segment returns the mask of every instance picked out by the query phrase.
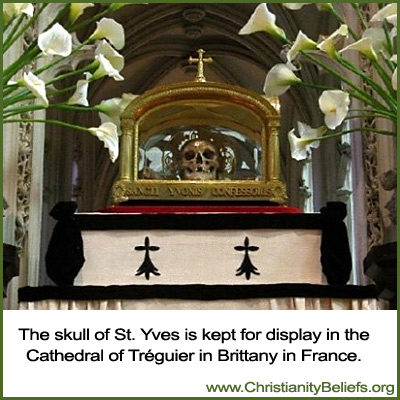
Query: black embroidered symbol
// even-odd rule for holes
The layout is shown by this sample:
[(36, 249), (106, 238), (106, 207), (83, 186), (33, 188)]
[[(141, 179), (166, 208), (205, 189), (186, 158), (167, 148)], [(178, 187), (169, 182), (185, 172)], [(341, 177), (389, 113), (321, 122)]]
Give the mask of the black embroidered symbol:
[(249, 239), (247, 236), (244, 241), (244, 246), (236, 246), (233, 248), (237, 251), (245, 251), (245, 254), (244, 259), (241, 265), (237, 270), (236, 276), (239, 276), (245, 274), (246, 279), (249, 280), (251, 276), (251, 274), (260, 275), (260, 273), (256, 271), (258, 270), (257, 269), (252, 263), (249, 256), (249, 252), (254, 252), (259, 250), (259, 247), (255, 246), (249, 246)]
[(157, 269), (154, 265), (150, 258), (150, 251), (157, 251), (161, 248), (160, 247), (154, 246), (150, 246), (150, 242), (149, 237), (145, 238), (144, 246), (136, 246), (134, 249), (138, 251), (145, 251), (145, 256), (144, 260), (142, 264), (138, 269), (135, 275), (138, 276), (144, 274), (146, 279), (149, 280), (150, 276), (151, 273), (157, 276), (161, 276)]

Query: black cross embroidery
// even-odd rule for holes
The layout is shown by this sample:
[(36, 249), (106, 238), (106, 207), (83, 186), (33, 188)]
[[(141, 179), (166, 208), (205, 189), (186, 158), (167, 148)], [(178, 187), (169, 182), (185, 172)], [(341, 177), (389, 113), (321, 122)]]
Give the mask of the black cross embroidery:
[(260, 273), (256, 271), (258, 270), (257, 269), (252, 263), (249, 256), (249, 252), (254, 252), (259, 250), (259, 247), (255, 246), (249, 246), (249, 239), (247, 236), (244, 241), (244, 246), (236, 246), (233, 248), (237, 251), (245, 251), (245, 254), (244, 259), (241, 265), (237, 270), (236, 276), (239, 276), (245, 274), (246, 279), (249, 280), (251, 276), (251, 274), (260, 275)]
[(138, 251), (145, 251), (145, 256), (144, 260), (142, 264), (138, 269), (135, 275), (138, 276), (144, 274), (146, 279), (149, 280), (150, 276), (151, 272), (152, 273), (157, 276), (161, 276), (157, 269), (154, 265), (150, 258), (150, 251), (157, 251), (161, 248), (160, 247), (154, 246), (150, 246), (150, 242), (149, 237), (145, 238), (144, 246), (136, 246), (134, 249)]

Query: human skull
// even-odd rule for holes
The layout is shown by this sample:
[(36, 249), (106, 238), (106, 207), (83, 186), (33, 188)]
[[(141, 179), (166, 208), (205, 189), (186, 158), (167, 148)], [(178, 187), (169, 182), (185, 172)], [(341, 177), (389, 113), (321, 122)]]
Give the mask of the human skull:
[(212, 143), (204, 140), (191, 140), (185, 144), (181, 151), (180, 166), (180, 172), (182, 180), (216, 180), (218, 177), (218, 172), (220, 165), (218, 151)]

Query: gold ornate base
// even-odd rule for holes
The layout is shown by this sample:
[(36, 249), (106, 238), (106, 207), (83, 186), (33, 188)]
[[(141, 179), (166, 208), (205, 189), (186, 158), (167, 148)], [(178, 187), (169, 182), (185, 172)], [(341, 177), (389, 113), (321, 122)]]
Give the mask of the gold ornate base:
[(281, 180), (271, 180), (266, 183), (242, 182), (181, 182), (171, 182), (155, 181), (151, 184), (147, 181), (143, 182), (137, 181), (119, 180), (114, 185), (112, 192), (112, 200), (113, 204), (119, 204), (133, 200), (187, 200), (220, 201), (226, 200), (233, 201), (264, 201), (281, 205), (285, 205), (287, 201), (286, 186)]

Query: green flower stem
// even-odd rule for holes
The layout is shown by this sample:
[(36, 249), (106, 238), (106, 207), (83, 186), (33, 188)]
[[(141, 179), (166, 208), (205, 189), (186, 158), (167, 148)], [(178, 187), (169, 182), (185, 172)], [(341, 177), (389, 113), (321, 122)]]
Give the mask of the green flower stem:
[(352, 115), (348, 116), (343, 120), (361, 119), (380, 118), (387, 119), (393, 122), (393, 118), (387, 116), (376, 114), (358, 114), (356, 115)]
[(34, 95), (30, 96), (30, 91), (26, 90), (23, 90), (23, 91), (16, 94), (7, 98), (3, 98), (3, 110), (4, 110), (8, 107), (21, 101), (28, 100), (29, 100), (29, 97), (34, 98)]
[[(36, 96), (28, 96), (31, 92), (27, 89), (26, 89), (10, 97), (3, 96), (3, 109), (19, 102), (30, 99), (34, 99)], [(88, 66), (80, 69), (58, 76), (46, 83), (46, 86), (50, 86), (54, 83), (73, 76), (79, 75), (88, 70)], [(58, 90), (48, 93), (54, 96), (61, 93), (71, 90), (76, 87), (75, 85), (67, 88), (62, 89)]]
[(381, 49), (380, 53), (382, 57), (382, 58), (389, 69), (392, 73), (394, 72), (396, 67), (395, 63), (390, 60), (382, 50)]
[(389, 31), (388, 24), (385, 20), (383, 23), (383, 28), (384, 30), (387, 43), (387, 48), (390, 54), (393, 55), (394, 53), (394, 49), (393, 42), (390, 37), (390, 33)]
[(372, 89), (376, 91), (389, 106), (393, 111), (397, 111), (397, 102), (394, 102), (393, 98), (378, 84), (366, 74), (362, 71), (354, 66), (354, 65), (343, 58), (338, 56), (337, 61), (343, 66), (363, 79), (363, 80), (369, 84)]
[[(22, 91), (14, 95), (15, 96), (8, 97), (3, 94), (3, 110), (12, 105), (26, 100), (35, 99), (35, 95), (30, 95), (31, 92), (27, 89)], [(66, 78), (81, 74), (83, 72), (87, 71), (87, 67), (86, 67), (57, 77), (47, 83), (46, 82), (46, 87), (56, 82)], [(48, 97), (52, 96), (56, 96), (66, 92), (71, 91), (76, 89), (76, 85), (73, 85), (66, 88), (60, 89), (51, 90), (46, 93)]]
[(11, 94), (11, 93), (20, 88), (20, 86), (18, 85), (4, 85), (3, 88), (3, 99)]
[(23, 122), (30, 123), (40, 123), (52, 125), (56, 125), (70, 128), (82, 131), (89, 132), (90, 132), (88, 128), (83, 127), (76, 125), (57, 120), (50, 120), (44, 119), (46, 120), (38, 119), (26, 119), (22, 118), (20, 119), (7, 119), (2, 122), (5, 123), (19, 123)]
[(36, 46), (31, 49), (26, 51), (25, 52), (22, 56), (3, 71), (3, 85), (6, 85), (11, 78), (18, 72), (22, 70), (27, 64), (35, 60), (36, 58), (40, 53), (40, 49)]
[(309, 83), (302, 81), (295, 82), (297, 83), (295, 84), (298, 85), (314, 89), (324, 91), (333, 89), (332, 88), (332, 87), (317, 85)]
[(398, 112), (394, 113), (386, 108), (372, 97), (365, 94), (365, 96), (360, 95), (359, 93), (351, 90), (347, 90), (347, 91), (350, 95), (352, 97), (359, 100), (365, 104), (370, 106), (374, 108), (374, 111), (391, 116), (395, 116), (395, 117), (397, 121), (397, 113)]
[(352, 92), (352, 96), (362, 101), (367, 104), (384, 111), (391, 111), (387, 109), (380, 103), (371, 96), (368, 95), (357, 85), (349, 79), (345, 77), (345, 76), (321, 61), (317, 58), (311, 55), (306, 52), (302, 51), (301, 53), (307, 58), (317, 65), (318, 65), (325, 70), (341, 81), (345, 83), (350, 87), (354, 89), (354, 92)]
[[(390, 93), (392, 98), (397, 98), (396, 91), (394, 91), (392, 84), (391, 77), (387, 74), (386, 70), (382, 67), (378, 60), (371, 63), (377, 71), (379, 75), (382, 79)], [(396, 101), (396, 105), (397, 107), (397, 103)]]
[(43, 3), (42, 6), (29, 20), (14, 36), (7, 41), (7, 46), (6, 43), (3, 47), (3, 55), (12, 45), (28, 28), (34, 24), (40, 15), (44, 10), (50, 3)]
[(45, 107), (41, 105), (27, 105), (29, 106), (14, 107), (8, 110), (4, 110), (3, 113), (3, 119), (9, 118), (9, 117), (21, 114), (28, 112), (41, 110), (45, 109)]
[(73, 111), (94, 112), (92, 111), (99, 112), (103, 112), (98, 106), (90, 107), (75, 105), (64, 103), (63, 104), (59, 103), (52, 103), (47, 108), (42, 105), (30, 105), (14, 107), (7, 109), (3, 111), (3, 119), (5, 119), (28, 112), (48, 109), (49, 110), (53, 109)]
[(339, 133), (342, 135), (355, 132), (366, 132), (375, 133), (387, 136), (391, 136), (395, 137), (397, 136), (395, 132), (391, 131), (386, 131), (372, 128), (362, 127), (358, 127), (360, 128), (349, 129)]
[(72, 24), (67, 24), (67, 30), (70, 32), (74, 32), (92, 23), (98, 21), (100, 18), (104, 17), (110, 13), (112, 11), (108, 8), (83, 21), (77, 24), (75, 23), (71, 25)]
[[(59, 58), (56, 59), (56, 60), (45, 65), (41, 68), (36, 71), (36, 75), (38, 76), (42, 73), (58, 64), (63, 61), (64, 61), (65, 58), (61, 57)], [(91, 41), (87, 40), (86, 40), (74, 49), (72, 50), (70, 55), (71, 55), (75, 53), (81, 49)]]
[[(46, 109), (43, 105), (28, 105), (27, 106), (15, 107), (10, 109), (3, 112), (3, 117), (5, 121), (10, 117), (28, 112), (42, 110)], [(47, 109), (56, 109), (60, 110), (79, 111), (99, 111), (97, 107), (90, 107), (73, 105), (65, 104), (59, 104), (50, 104)]]
[(35, 96), (27, 89), (24, 90), (18, 93), (13, 96), (6, 98), (3, 99), (3, 110), (12, 105), (22, 101), (33, 99), (35, 99)]
[[(4, 43), (3, 41), (3, 55), (5, 52), (4, 48), (11, 42), (13, 37), (17, 31), (19, 29), (20, 25), (25, 17), (25, 14), (21, 14), (18, 18), (13, 27), (11, 31), (7, 33), (7, 37), (5, 41)], [(9, 27), (13, 20), (14, 22), (15, 20), (15, 18), (13, 18), (8, 25)], [(4, 28), (3, 32), (5, 32), (7, 28)]]
[[(336, 10), (333, 6), (331, 8), (330, 6), (329, 12), (342, 24), (343, 24), (347, 25), (346, 21), (343, 18)], [(351, 29), (352, 28), (348, 26), (348, 30), (350, 34), (356, 41), (359, 40), (360, 36)]]
[(4, 12), (3, 14), (3, 34), (7, 32), (6, 31), (10, 28), (11, 24), (15, 21), (15, 16), (9, 19), (7, 23)]
[(309, 139), (303, 139), (305, 142), (310, 143), (317, 141), (324, 140), (341, 137), (342, 136), (346, 134), (359, 132), (357, 133), (367, 132), (380, 134), (382, 135), (396, 137), (396, 133), (390, 132), (391, 131), (386, 131), (378, 130), (373, 128), (359, 127), (361, 128), (356, 128), (326, 135), (321, 136), (321, 137)]
[(62, 104), (51, 104), (49, 107), (49, 109), (58, 109), (74, 111), (97, 111), (99, 110), (95, 107), (89, 107), (76, 105)]
[(46, 83), (46, 86), (48, 86), (65, 79), (68, 78), (79, 75), (83, 74), (83, 73), (88, 71), (89, 68), (90, 70), (90, 65), (88, 66), (86, 66), (78, 70), (72, 71), (58, 76), (50, 80)]
[(381, 111), (377, 110), (359, 109), (351, 109), (351, 112), (360, 112), (367, 117), (374, 117), (374, 116), (387, 118), (396, 121), (397, 119), (397, 114), (395, 113)]
[(356, 12), (359, 19), (362, 25), (363, 30), (365, 30), (368, 28), (368, 24), (364, 16), (361, 11), (360, 7), (358, 3), (351, 3), (351, 5)]
[(50, 24), (48, 24), (44, 30), (45, 31), (46, 31), (52, 27), (52, 26), (61, 21), (65, 14), (69, 11), (70, 5), (70, 3), (66, 3), (66, 4), (58, 13), (56, 17), (52, 20)]

